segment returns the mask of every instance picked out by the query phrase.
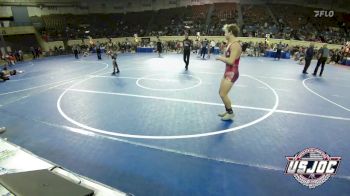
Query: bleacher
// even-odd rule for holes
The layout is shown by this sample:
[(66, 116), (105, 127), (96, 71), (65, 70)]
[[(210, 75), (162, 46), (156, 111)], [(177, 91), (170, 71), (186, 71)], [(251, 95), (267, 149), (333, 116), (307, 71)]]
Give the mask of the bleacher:
[(214, 14), (220, 19), (228, 19), (237, 17), (237, 4), (235, 3), (217, 3), (215, 4), (214, 5), (215, 9)]
[[(238, 4), (234, 3), (214, 3), (214, 8), (209, 23), (209, 29), (205, 25), (209, 13), (210, 4), (164, 9), (154, 11), (132, 12), (124, 14), (119, 13), (111, 14), (97, 14), (81, 15), (63, 14), (59, 15), (55, 14), (38, 17), (32, 17), (31, 20), (35, 25), (44, 35), (48, 35), (50, 41), (66, 39), (81, 39), (87, 36), (86, 31), (89, 31), (88, 35), (98, 38), (103, 37), (111, 37), (132, 36), (136, 33), (140, 36), (163, 35), (182, 35), (187, 25), (191, 34), (198, 32), (208, 35), (223, 35), (221, 29), (224, 24), (229, 23), (237, 23), (238, 15)], [(242, 29), (244, 36), (252, 36), (263, 37), (267, 33), (273, 34), (274, 38), (290, 38), (304, 40), (318, 40), (332, 42), (341, 42), (340, 38), (346, 37), (349, 33), (345, 27), (350, 26), (350, 14), (344, 13), (336, 12), (333, 18), (322, 17), (318, 18), (314, 17), (314, 8), (293, 5), (279, 4), (259, 5), (241, 4), (243, 23)], [(273, 19), (268, 9), (272, 11)]]
[(242, 5), (242, 14), (244, 22), (248, 24), (258, 24), (256, 23), (264, 24), (265, 22), (268, 23), (273, 23), (273, 21), (270, 15), (269, 15), (266, 7), (262, 5)]
[(211, 21), (209, 29), (209, 34), (212, 35), (220, 35), (223, 33), (222, 30), (223, 25), (227, 23), (236, 23), (237, 17), (238, 17), (237, 8), (237, 4), (235, 3), (215, 3), (214, 6), (214, 10), (211, 17)]
[(320, 40), (320, 41), (332, 43), (333, 42), (342, 42), (339, 38), (344, 36), (346, 33), (344, 29), (345, 28), (341, 28), (342, 22), (345, 21), (343, 17), (347, 14), (335, 12), (333, 17), (315, 17), (315, 8), (306, 7), (293, 5), (269, 5), (274, 15), (277, 19), (279, 24), (284, 31), (293, 31), (295, 39), (300, 39), (304, 40), (315, 41)]

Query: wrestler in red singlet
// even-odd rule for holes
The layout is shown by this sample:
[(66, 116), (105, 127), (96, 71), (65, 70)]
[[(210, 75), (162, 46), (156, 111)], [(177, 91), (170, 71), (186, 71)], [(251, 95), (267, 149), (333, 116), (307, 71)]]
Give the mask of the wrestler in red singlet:
[(223, 31), (225, 32), (225, 37), (229, 44), (226, 50), (224, 55), (216, 57), (216, 59), (221, 61), (225, 63), (226, 67), (225, 71), (224, 76), (221, 81), (219, 92), (220, 97), (224, 103), (226, 111), (217, 115), (223, 118), (220, 119), (225, 121), (233, 119), (235, 115), (232, 108), (232, 103), (228, 95), (233, 85), (239, 77), (239, 66), (240, 56), (242, 51), (241, 47), (238, 43), (237, 37), (239, 33), (239, 26), (236, 24), (228, 24), (223, 27)]
[[(239, 65), (240, 57), (234, 61), (233, 65), (227, 64), (226, 62), (226, 67), (224, 75), (225, 79), (226, 79), (232, 82), (233, 83), (238, 79), (239, 75)], [(231, 51), (231, 47), (230, 49), (231, 44), (229, 44), (225, 53), (225, 55), (228, 59), (230, 57)]]

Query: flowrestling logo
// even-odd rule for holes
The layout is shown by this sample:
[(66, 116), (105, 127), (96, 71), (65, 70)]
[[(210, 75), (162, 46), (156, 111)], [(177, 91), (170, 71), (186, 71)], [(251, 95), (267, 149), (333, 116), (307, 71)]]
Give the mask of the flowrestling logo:
[(333, 17), (334, 15), (334, 11), (330, 10), (332, 11), (320, 10), (314, 10), (315, 15), (313, 16), (316, 17)]
[(286, 158), (288, 162), (286, 167), (285, 174), (289, 175), (293, 175), (296, 180), (302, 184), (310, 188), (314, 188), (321, 185), (329, 179), (331, 175), (335, 175), (340, 163), (341, 157), (331, 157), (323, 151), (319, 149), (315, 148), (308, 148), (298, 153), (294, 156), (290, 157), (287, 156)]

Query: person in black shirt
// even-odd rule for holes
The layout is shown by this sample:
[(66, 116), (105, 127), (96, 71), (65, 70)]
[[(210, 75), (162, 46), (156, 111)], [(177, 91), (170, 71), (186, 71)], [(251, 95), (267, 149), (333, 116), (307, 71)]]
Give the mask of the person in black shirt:
[(276, 60), (276, 57), (279, 61), (280, 60), (282, 49), (282, 44), (281, 41), (278, 45), (277, 43), (277, 51), (274, 59)]
[(73, 51), (76, 59), (80, 58), (78, 56), (79, 51), (78, 50), (78, 46), (76, 45), (73, 46)]
[(36, 57), (36, 55), (35, 50), (33, 46), (32, 47), (31, 45), (30, 50), (33, 56), (33, 61)]
[(188, 35), (186, 32), (185, 37), (185, 39), (183, 41), (183, 52), (184, 52), (183, 57), (185, 64), (185, 68), (187, 72), (188, 69), (189, 61), (191, 48), (192, 46), (192, 40), (188, 39)]
[(97, 40), (96, 49), (96, 51), (98, 59), (99, 60), (103, 59), (101, 57), (101, 51), (100, 44)]
[(306, 52), (305, 57), (305, 65), (302, 73), (304, 74), (308, 74), (307, 71), (308, 67), (309, 67), (314, 54), (314, 45), (312, 42)]
[(341, 55), (341, 51), (337, 50), (336, 51), (336, 61), (335, 61), (337, 64), (341, 62), (338, 61), (340, 61)]
[(158, 38), (157, 44), (157, 50), (159, 57), (161, 57), (162, 49), (162, 44), (160, 39), (159, 38), (160, 37), (156, 37)]

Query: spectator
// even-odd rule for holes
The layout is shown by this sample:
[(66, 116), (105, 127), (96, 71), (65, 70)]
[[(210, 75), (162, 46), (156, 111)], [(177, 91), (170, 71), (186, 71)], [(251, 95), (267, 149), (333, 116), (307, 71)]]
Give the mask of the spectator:
[(22, 73), (23, 71), (12, 70), (8, 70), (7, 66), (6, 65), (0, 73), (0, 79), (4, 80), (2, 81), (10, 80), (10, 76), (15, 75), (18, 73)]
[(0, 134), (4, 133), (6, 131), (6, 127), (1, 127), (0, 130)]

